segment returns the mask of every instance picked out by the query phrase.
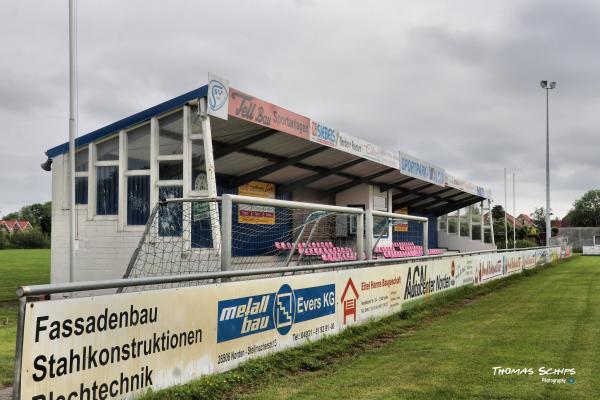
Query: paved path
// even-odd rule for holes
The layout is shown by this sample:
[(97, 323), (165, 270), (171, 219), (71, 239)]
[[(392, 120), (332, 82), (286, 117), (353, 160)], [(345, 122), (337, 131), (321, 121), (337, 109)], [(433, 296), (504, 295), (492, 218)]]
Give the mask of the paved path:
[(0, 391), (0, 400), (12, 400), (12, 387), (8, 387), (4, 388), (1, 388)]

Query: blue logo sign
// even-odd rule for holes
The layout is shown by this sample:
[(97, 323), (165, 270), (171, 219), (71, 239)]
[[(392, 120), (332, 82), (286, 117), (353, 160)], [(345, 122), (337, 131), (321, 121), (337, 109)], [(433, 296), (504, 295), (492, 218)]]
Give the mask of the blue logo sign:
[(568, 383), (570, 384), (574, 384), (575, 380), (574, 377), (569, 377), (567, 380)]
[(337, 130), (333, 129), (319, 123), (312, 121), (311, 125), (311, 130), (312, 140), (320, 143), (328, 145), (335, 148), (337, 136)]
[(226, 87), (220, 82), (216, 80), (211, 80), (209, 84), (210, 90), (208, 103), (211, 110), (213, 111), (217, 111), (222, 108), (224, 104), (226, 104), (228, 97), (228, 92)]
[(282, 335), (288, 334), (294, 324), (330, 315), (335, 313), (335, 284), (325, 285), (294, 290), (289, 285), (283, 284), (276, 293), (269, 293), (246, 297), (219, 301), (218, 308), (217, 343), (223, 342), (258, 333), (275, 329)]

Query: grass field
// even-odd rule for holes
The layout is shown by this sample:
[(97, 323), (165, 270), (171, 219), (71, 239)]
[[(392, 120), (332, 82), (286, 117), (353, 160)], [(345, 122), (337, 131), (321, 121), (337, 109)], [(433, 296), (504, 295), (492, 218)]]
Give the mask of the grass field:
[(39, 250), (0, 250), (0, 387), (11, 383), (12, 379), (17, 316), (17, 302), (15, 291), (17, 287), (26, 284), (33, 284), (48, 283), (50, 279), (50, 250), (46, 249)]
[[(344, 332), (340, 335), (261, 359), (253, 360), (230, 372), (203, 378), (194, 382), (148, 396), (157, 399), (218, 398), (275, 399), (466, 399), (470, 398), (503, 399), (600, 399), (600, 351), (600, 259), (593, 257), (577, 257), (566, 262), (478, 287), (465, 288), (444, 294), (427, 302), (413, 303), (411, 308), (398, 315)], [(541, 368), (575, 368), (574, 383), (556, 384), (544, 383), (537, 372)], [(533, 375), (494, 375), (493, 367), (532, 368)], [(550, 375), (546, 378), (570, 377)]]

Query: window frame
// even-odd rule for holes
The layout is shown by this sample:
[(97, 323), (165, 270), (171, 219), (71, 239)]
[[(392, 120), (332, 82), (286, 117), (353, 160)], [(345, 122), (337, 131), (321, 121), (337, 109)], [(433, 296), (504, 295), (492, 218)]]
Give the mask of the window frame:
[(87, 210), (90, 201), (89, 197), (90, 189), (89, 191), (90, 182), (90, 178), (89, 178), (91, 166), (90, 147), (89, 145), (82, 147), (76, 151), (76, 158), (78, 153), (88, 150), (88, 162), (87, 171), (75, 171), (75, 178), (87, 178), (88, 203), (76, 203), (75, 207), (79, 210)]
[[(121, 204), (121, 197), (122, 193), (121, 186), (121, 165), (123, 158), (121, 152), (121, 148), (119, 147), (118, 160), (102, 161), (97, 161), (97, 147), (98, 145), (113, 139), (118, 138), (120, 147), (121, 143), (121, 131), (90, 144), (89, 147), (90, 165), (93, 165), (93, 173), (91, 172), (92, 168), (88, 168), (90, 173), (88, 178), (88, 216), (91, 215), (91, 219), (95, 221), (118, 221), (122, 213)], [(117, 206), (118, 210), (116, 215), (99, 215), (96, 208), (97, 202), (97, 192), (96, 188), (97, 184), (97, 167), (105, 167), (108, 166), (116, 166), (118, 169), (118, 193)], [(93, 175), (93, 185), (89, 185), (91, 175)]]

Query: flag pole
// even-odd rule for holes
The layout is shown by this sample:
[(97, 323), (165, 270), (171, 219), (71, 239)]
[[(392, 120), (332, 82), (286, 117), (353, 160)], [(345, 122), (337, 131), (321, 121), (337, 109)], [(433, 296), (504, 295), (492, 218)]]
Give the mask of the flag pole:
[(77, 95), (76, 86), (76, 9), (75, 0), (69, 0), (69, 179), (69, 223), (70, 227), (69, 232), (70, 237), (69, 246), (69, 282), (74, 282), (75, 244), (76, 217), (75, 190), (75, 160), (76, 112)]

